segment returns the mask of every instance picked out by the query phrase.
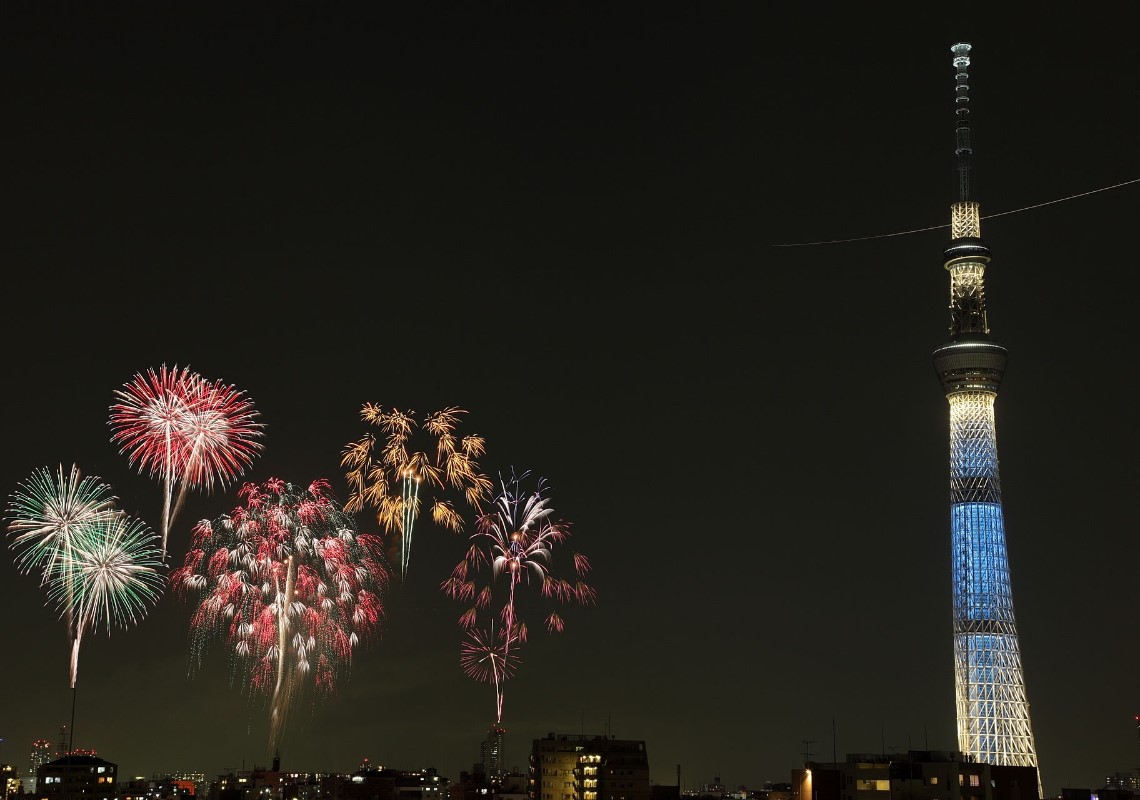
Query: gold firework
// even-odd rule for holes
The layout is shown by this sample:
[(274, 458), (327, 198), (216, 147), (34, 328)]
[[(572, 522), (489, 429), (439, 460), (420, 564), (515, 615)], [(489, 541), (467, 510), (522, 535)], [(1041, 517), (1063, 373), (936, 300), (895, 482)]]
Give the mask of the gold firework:
[(413, 530), (421, 511), (421, 492), (429, 496), (431, 519), (436, 524), (457, 534), (463, 530), (463, 514), (446, 494), (455, 492), (478, 515), (490, 496), (492, 481), (481, 472), (478, 460), (485, 452), (485, 440), (479, 435), (458, 436), (456, 430), (465, 410), (453, 406), (429, 413), (418, 422), (414, 412), (365, 403), (360, 412), (362, 421), (379, 430), (366, 432), (360, 439), (345, 446), (341, 461), (351, 493), (344, 509), (353, 514), (368, 507), (375, 510), (378, 522), (386, 533), (398, 541), (402, 577), (406, 577), (410, 558)]

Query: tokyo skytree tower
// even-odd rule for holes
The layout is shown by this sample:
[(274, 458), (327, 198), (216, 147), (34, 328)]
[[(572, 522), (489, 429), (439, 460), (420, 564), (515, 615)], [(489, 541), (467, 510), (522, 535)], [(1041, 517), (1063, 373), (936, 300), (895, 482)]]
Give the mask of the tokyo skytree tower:
[(959, 43), (951, 48), (956, 75), (956, 146), (959, 198), (951, 207), (951, 241), (945, 252), (945, 267), (950, 275), (950, 341), (933, 351), (934, 366), (949, 404), (950, 436), (950, 514), (952, 549), (953, 637), (958, 749), (982, 763), (1038, 767), (1014, 614), (1000, 488), (994, 406), (1007, 361), (1007, 349), (990, 339), (984, 291), (984, 272), (992, 256), (981, 239), (979, 204), (972, 198), (968, 72), (971, 44)]

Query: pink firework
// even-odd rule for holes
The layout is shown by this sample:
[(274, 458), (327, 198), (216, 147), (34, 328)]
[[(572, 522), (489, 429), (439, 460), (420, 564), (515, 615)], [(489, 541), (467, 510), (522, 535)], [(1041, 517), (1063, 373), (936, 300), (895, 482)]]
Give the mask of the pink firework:
[(164, 494), (161, 528), (163, 558), (166, 552), (169, 530), (189, 488), (211, 490), (216, 482), (226, 486), (236, 480), (260, 453), (262, 428), (252, 402), (240, 391), (219, 381), (207, 381), (190, 369), (164, 366), (138, 374), (114, 394), (117, 399), (110, 411), (111, 440), (128, 457), (130, 465), (162, 481)]
[(212, 521), (203, 520), (194, 528), (192, 544), (182, 566), (171, 574), (172, 587), (184, 598), (192, 594), (197, 602), (191, 621), (194, 666), (198, 664), (210, 639), (223, 637), (233, 651), (235, 665), (246, 669), (245, 686), (251, 693), (265, 693), (271, 697), (270, 746), (277, 746), (292, 699), (310, 682), (321, 698), (334, 692), (338, 676), (348, 670), (355, 647), (378, 631), (384, 614), (382, 597), (390, 578), (380, 537), (357, 533), (353, 519), (334, 498), (327, 481), (320, 479), (303, 488), (272, 478), (262, 485), (246, 483), (239, 493), (245, 504)]
[(496, 722), (501, 722), (505, 681), (513, 676), (519, 661), (517, 650), (510, 651), (507, 633), (501, 629), (498, 634), (473, 629), (468, 631), (461, 649), (460, 659), (461, 667), (468, 676), (478, 681), (494, 684), (496, 695)]
[(183, 485), (212, 491), (216, 482), (227, 486), (245, 471), (260, 452), (261, 444), (256, 440), (262, 433), (263, 426), (256, 421), (257, 413), (251, 400), (241, 391), (218, 380), (211, 382), (202, 381), (198, 385), (194, 403), (183, 432), (186, 452), (184, 463)]
[[(501, 483), (501, 490), (495, 498), (492, 510), (478, 518), (467, 554), (440, 588), (449, 596), (472, 604), (459, 618), (460, 627), (469, 632), (480, 630), (482, 619), (488, 614), (502, 626), (501, 656), (505, 663), (517, 646), (527, 640), (528, 628), (523, 616), (520, 595), (523, 586), (536, 586), (541, 599), (554, 604), (574, 603), (591, 604), (596, 601), (596, 591), (582, 580), (591, 568), (585, 555), (572, 552), (570, 560), (575, 577), (573, 582), (555, 576), (552, 571), (555, 547), (564, 544), (570, 535), (570, 524), (553, 518), (544, 480), (539, 479), (535, 489), (529, 492), (520, 488), (529, 475), (524, 473)], [(555, 609), (546, 613), (545, 626), (550, 633), (562, 632), (565, 621)], [(501, 717), (502, 700), (501, 685), (497, 687), (497, 708)]]

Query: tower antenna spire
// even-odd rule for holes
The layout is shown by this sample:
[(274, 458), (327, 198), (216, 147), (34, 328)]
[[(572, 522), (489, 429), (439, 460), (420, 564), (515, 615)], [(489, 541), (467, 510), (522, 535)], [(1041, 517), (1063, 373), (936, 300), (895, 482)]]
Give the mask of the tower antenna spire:
[(959, 202), (971, 201), (971, 169), (970, 158), (972, 151), (970, 140), (968, 68), (971, 62), (969, 54), (972, 48), (971, 44), (963, 42), (952, 45), (953, 65), (956, 69), (955, 86), (956, 145), (955, 150), (958, 162)]
[(988, 338), (989, 330), (984, 288), (984, 271), (991, 258), (989, 250), (981, 239), (980, 212), (979, 202), (971, 198), (971, 161), (972, 149), (970, 140), (968, 83), (971, 45), (963, 42), (951, 46), (955, 71), (956, 147), (959, 195), (951, 207), (951, 243), (944, 253), (944, 265), (951, 274), (950, 333), (952, 340), (966, 339), (975, 340)]

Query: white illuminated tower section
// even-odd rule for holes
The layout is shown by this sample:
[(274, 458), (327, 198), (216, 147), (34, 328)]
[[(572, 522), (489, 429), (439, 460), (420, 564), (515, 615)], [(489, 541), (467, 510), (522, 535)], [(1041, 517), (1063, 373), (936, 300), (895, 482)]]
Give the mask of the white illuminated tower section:
[(956, 148), (960, 199), (951, 208), (951, 242), (945, 253), (945, 267), (950, 275), (950, 342), (933, 351), (934, 364), (949, 404), (954, 670), (959, 750), (982, 763), (1038, 767), (1014, 613), (1000, 489), (994, 405), (1007, 361), (1007, 349), (990, 340), (984, 292), (984, 275), (991, 253), (981, 240), (979, 207), (971, 195), (968, 65), (971, 46), (963, 42), (952, 47), (956, 78)]

